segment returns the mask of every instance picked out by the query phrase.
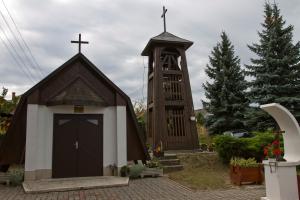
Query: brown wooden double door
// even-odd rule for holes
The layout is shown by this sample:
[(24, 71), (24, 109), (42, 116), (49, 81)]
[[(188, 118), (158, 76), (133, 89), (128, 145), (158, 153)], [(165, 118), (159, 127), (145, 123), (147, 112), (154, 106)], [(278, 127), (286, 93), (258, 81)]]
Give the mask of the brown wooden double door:
[(54, 114), (53, 144), (53, 153), (52, 176), (54, 178), (76, 177), (97, 176), (103, 176), (103, 115), (93, 114)]

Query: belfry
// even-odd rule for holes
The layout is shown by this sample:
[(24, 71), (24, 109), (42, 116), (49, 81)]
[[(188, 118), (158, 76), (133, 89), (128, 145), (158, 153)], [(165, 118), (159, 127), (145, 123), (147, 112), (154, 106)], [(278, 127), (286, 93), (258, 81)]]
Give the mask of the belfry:
[(166, 26), (165, 19), (167, 10), (163, 6), (163, 12), (162, 17), (164, 20), (164, 32), (150, 39), (150, 40), (142, 52), (142, 56), (148, 56), (148, 82), (147, 115), (147, 142), (155, 147), (161, 144), (164, 150), (191, 150), (200, 148), (198, 138), (190, 84), (185, 51), (193, 44), (193, 42), (176, 36), (166, 31)]

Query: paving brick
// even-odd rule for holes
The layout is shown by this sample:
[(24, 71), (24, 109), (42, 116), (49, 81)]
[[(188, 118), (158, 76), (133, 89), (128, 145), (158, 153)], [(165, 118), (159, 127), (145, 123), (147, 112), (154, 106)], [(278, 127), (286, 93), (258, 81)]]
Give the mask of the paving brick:
[(16, 200), (20, 199), (31, 200), (246, 200), (256, 200), (265, 195), (265, 190), (263, 186), (253, 186), (237, 188), (225, 190), (194, 191), (193, 191), (165, 177), (161, 178), (151, 178), (139, 179), (130, 181), (129, 186), (109, 188), (84, 190), (63, 192), (54, 192), (38, 194), (25, 194), (21, 187), (9, 187), (0, 185), (0, 200)]

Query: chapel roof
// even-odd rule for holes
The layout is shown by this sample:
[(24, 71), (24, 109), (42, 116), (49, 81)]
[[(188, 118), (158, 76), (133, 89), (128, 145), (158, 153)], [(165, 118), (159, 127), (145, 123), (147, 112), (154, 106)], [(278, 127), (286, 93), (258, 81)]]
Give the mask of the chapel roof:
[[(26, 128), (27, 104), (34, 102), (33, 104), (42, 104), (46, 103), (48, 106), (60, 104), (67, 104), (70, 102), (74, 103), (74, 99), (80, 99), (81, 101), (90, 102), (95, 105), (104, 105), (108, 103), (103, 100), (104, 96), (100, 97), (95, 94), (95, 89), (94, 91), (84, 84), (78, 84), (84, 79), (77, 79), (74, 83), (67, 87), (61, 92), (51, 98), (49, 102), (45, 102), (41, 102), (43, 98), (39, 96), (41, 92), (45, 92), (45, 88), (50, 85), (61, 86), (61, 83), (65, 84), (65, 81), (59, 82), (56, 77), (63, 75), (72, 65), (75, 70), (76, 68), (76, 62), (81, 62), (87, 70), (91, 71), (95, 78), (103, 81), (115, 94), (114, 99), (120, 99), (121, 104), (125, 103), (128, 118), (127, 122), (130, 122), (130, 130), (127, 134), (127, 139), (130, 138), (129, 133), (136, 138), (140, 146), (139, 150), (144, 155), (134, 160), (144, 159), (148, 159), (150, 158), (143, 140), (143, 136), (138, 124), (130, 98), (116, 85), (107, 77), (91, 62), (82, 54), (78, 53), (62, 65), (55, 70), (42, 80), (22, 95), (12, 119), (12, 123), (8, 129), (7, 134), (1, 145), (0, 152), (0, 164), (19, 164), (24, 163), (25, 154), (24, 149), (26, 138)], [(83, 98), (80, 92), (85, 89), (89, 89), (83, 93), (87, 95)], [(135, 155), (136, 148), (130, 152), (134, 153), (133, 157), (137, 157)], [(81, 88), (76, 88), (77, 85), (81, 85)], [(132, 143), (128, 147), (133, 148)], [(65, 78), (70, 79), (70, 77), (65, 76)], [(128, 160), (131, 154), (129, 152)], [(50, 97), (52, 94), (47, 93)], [(117, 100), (114, 104), (118, 104)], [(80, 76), (84, 76), (81, 73)], [(103, 92), (102, 90), (97, 92)]]
[(152, 48), (154, 44), (174, 44), (183, 45), (185, 49), (185, 50), (189, 48), (193, 43), (193, 42), (179, 37), (172, 34), (168, 32), (162, 32), (162, 33), (156, 36), (151, 38), (142, 52), (142, 56), (148, 56), (150, 51)]

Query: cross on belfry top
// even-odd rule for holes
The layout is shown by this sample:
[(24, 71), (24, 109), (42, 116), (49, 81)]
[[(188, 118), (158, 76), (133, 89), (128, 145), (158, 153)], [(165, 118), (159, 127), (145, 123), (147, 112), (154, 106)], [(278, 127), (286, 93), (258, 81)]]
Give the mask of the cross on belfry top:
[(71, 43), (78, 43), (78, 50), (80, 54), (81, 52), (81, 44), (89, 44), (89, 42), (87, 41), (82, 41), (81, 38), (81, 32), (79, 35), (79, 40), (77, 41), (71, 41)]
[(166, 32), (166, 16), (167, 8), (166, 10), (165, 6), (163, 6), (163, 12), (161, 16), (162, 19), (163, 17), (164, 21), (164, 32)]

